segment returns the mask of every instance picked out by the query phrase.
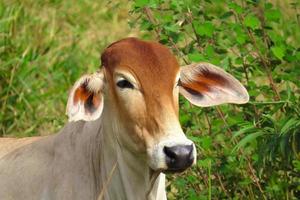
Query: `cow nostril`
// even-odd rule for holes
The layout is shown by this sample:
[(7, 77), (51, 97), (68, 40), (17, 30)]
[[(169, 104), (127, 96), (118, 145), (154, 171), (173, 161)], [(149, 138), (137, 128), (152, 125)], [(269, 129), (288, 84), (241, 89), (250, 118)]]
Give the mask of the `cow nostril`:
[(193, 145), (177, 145), (175, 146), (167, 147), (166, 145), (163, 149), (163, 150), (166, 156), (166, 162), (169, 170), (176, 171), (182, 171), (188, 167), (192, 165), (194, 159), (193, 152)]
[(171, 159), (176, 159), (177, 155), (176, 156), (176, 151), (174, 151), (174, 148), (170, 147), (166, 147), (165, 145), (164, 149), (163, 149), (165, 154)]

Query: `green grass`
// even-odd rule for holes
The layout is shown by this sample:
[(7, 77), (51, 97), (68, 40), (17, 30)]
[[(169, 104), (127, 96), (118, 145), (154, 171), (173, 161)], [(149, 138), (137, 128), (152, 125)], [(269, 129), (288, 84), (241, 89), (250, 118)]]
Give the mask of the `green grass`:
[(100, 65), (100, 53), (107, 45), (116, 40), (135, 33), (127, 27), (128, 10), (131, 6), (124, 1), (93, 1), (84, 0), (78, 1), (65, 1), (54, 0), (50, 1), (36, 0), (17, 1), (5, 0), (0, 2), (0, 128), (0, 136), (15, 136), (20, 137), (36, 135), (45, 135), (54, 133), (62, 127), (68, 118), (64, 115), (68, 91), (72, 85), (82, 74), (95, 71)]

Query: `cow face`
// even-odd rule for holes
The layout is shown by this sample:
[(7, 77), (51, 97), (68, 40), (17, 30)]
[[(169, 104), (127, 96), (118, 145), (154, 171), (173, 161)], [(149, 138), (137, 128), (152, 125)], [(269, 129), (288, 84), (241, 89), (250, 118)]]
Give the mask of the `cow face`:
[(246, 103), (249, 99), (246, 89), (233, 77), (219, 68), (207, 63), (201, 63), (180, 67), (176, 59), (167, 48), (158, 43), (142, 41), (134, 38), (128, 38), (112, 44), (104, 51), (101, 57), (103, 67), (101, 71), (89, 76), (82, 77), (73, 88), (68, 101), (67, 112), (71, 121), (83, 120), (90, 121), (100, 117), (104, 106), (103, 118), (107, 117), (114, 127), (118, 127), (116, 133), (120, 144), (125, 148), (144, 154), (151, 169), (157, 171), (181, 172), (196, 162), (196, 149), (192, 141), (186, 138), (179, 123), (178, 116), (178, 98), (179, 92), (193, 104), (199, 106), (210, 106), (225, 103)]

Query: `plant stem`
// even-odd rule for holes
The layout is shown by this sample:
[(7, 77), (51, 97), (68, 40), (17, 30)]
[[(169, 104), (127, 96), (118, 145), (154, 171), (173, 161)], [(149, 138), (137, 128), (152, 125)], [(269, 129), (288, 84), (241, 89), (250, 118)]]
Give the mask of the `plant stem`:
[(225, 188), (221, 178), (219, 174), (220, 173), (216, 173), (216, 175), (220, 184), (221, 187), (223, 191), (227, 197), (228, 199), (230, 196), (228, 194), (226, 189)]
[(208, 192), (208, 200), (211, 200), (211, 193), (212, 189), (211, 186), (211, 162), (209, 159), (208, 166), (208, 177), (209, 175), (208, 180), (209, 187)]
[(252, 42), (252, 43), (256, 50), (257, 55), (258, 54), (261, 61), (266, 71), (267, 76), (269, 81), (269, 83), (275, 95), (273, 99), (277, 101), (281, 99), (280, 96), (280, 95), (276, 86), (273, 79), (272, 74), (269, 67), (267, 59), (262, 55), (258, 47), (257, 42), (252, 32), (249, 28), (247, 28), (247, 32), (249, 37)]
[(234, 11), (232, 9), (232, 11), (236, 17), (234, 18), (239, 21), (239, 23), (243, 26), (247, 33), (254, 47), (256, 52), (259, 57), (262, 64), (266, 71), (267, 76), (269, 81), (270, 86), (272, 89), (274, 93), (274, 100), (278, 101), (279, 100), (281, 99), (277, 88), (274, 82), (271, 71), (269, 66), (268, 61), (262, 54), (258, 47), (257, 42), (252, 32), (249, 28), (245, 27), (244, 23), (244, 17), (240, 15), (239, 15)]

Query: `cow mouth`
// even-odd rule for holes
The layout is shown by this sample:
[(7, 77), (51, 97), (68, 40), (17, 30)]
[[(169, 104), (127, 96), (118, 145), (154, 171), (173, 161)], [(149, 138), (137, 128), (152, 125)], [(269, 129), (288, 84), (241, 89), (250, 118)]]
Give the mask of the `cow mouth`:
[(179, 166), (175, 168), (169, 167), (166, 169), (162, 171), (165, 173), (171, 174), (176, 173), (181, 173), (185, 171), (192, 166), (193, 163), (191, 162), (189, 163), (188, 163), (184, 166), (180, 166), (179, 168)]
[(169, 174), (181, 173), (188, 169), (189, 168), (183, 168), (179, 169), (168, 169), (163, 171), (164, 173)]
[(160, 172), (167, 174), (172, 174), (181, 173), (189, 169), (193, 164), (194, 163), (188, 163), (187, 165), (179, 167), (173, 168), (170, 167), (166, 168), (154, 169), (150, 167), (150, 171), (153, 173), (162, 173)]

